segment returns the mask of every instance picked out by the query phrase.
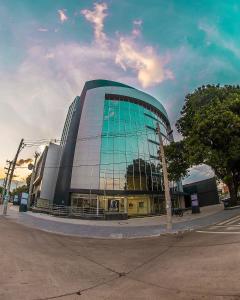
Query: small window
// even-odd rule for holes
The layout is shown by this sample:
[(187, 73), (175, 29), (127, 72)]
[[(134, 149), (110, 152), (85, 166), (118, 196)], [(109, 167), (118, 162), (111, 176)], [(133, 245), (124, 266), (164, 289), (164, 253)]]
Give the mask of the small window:
[(144, 202), (139, 202), (139, 208), (144, 208)]

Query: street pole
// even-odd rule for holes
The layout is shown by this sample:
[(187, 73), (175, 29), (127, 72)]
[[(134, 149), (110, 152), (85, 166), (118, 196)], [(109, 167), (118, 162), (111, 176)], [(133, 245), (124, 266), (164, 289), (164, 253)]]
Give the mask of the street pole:
[(6, 177), (5, 177), (3, 186), (2, 195), (2, 200), (4, 200), (4, 197), (6, 192), (6, 188), (7, 184), (10, 171), (12, 163), (12, 162), (8, 160), (6, 161), (9, 165), (10, 166), (3, 168), (7, 170), (7, 173), (5, 173)]
[(9, 198), (11, 185), (12, 180), (18, 157), (18, 156), (20, 152), (24, 146), (24, 139), (21, 139), (20, 143), (15, 156), (13, 161), (12, 162), (11, 173), (10, 171), (9, 179), (7, 185), (7, 189), (6, 196), (4, 197), (3, 214), (4, 215), (8, 214), (7, 213), (7, 210)]
[(156, 131), (158, 135), (159, 139), (159, 158), (162, 163), (163, 175), (164, 186), (165, 198), (166, 205), (167, 219), (167, 231), (169, 231), (169, 233), (172, 229), (172, 206), (170, 193), (168, 176), (166, 160), (164, 150), (162, 135), (160, 129), (159, 123), (157, 121), (157, 126)]
[(33, 187), (33, 182), (34, 180), (36, 167), (37, 159), (40, 154), (37, 152), (35, 152), (35, 158), (32, 172), (30, 181), (29, 192), (27, 206), (27, 210), (29, 210), (30, 209), (31, 199)]

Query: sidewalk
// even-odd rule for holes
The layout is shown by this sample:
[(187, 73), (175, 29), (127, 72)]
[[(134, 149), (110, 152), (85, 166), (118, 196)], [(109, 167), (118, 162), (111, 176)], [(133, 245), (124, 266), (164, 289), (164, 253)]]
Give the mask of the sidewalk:
[[(166, 215), (146, 217), (131, 218), (127, 220), (96, 220), (74, 219), (57, 217), (50, 215), (42, 213), (34, 213), (30, 211), (25, 213), (23, 213), (33, 216), (37, 218), (71, 224), (77, 224), (93, 226), (119, 226), (123, 227), (136, 226), (149, 226), (162, 224), (166, 224)], [(173, 223), (185, 222), (186, 221), (198, 219), (207, 216), (223, 211), (223, 207), (223, 204), (214, 205), (201, 208), (201, 214), (192, 214), (190, 209), (184, 213), (183, 217), (173, 215)], [(10, 205), (9, 208), (14, 211), (18, 212), (19, 207)]]
[[(166, 216), (157, 216), (153, 217), (137, 218), (119, 221), (102, 221), (60, 218), (44, 214), (31, 212), (21, 213), (18, 212), (18, 207), (13, 206), (9, 206), (7, 218), (15, 222), (38, 229), (59, 234), (72, 235), (81, 237), (98, 238), (138, 238), (158, 236), (161, 234), (166, 233)], [(201, 208), (201, 214), (191, 214), (191, 211), (186, 212), (183, 217), (173, 216), (173, 232), (192, 230), (214, 224), (229, 218), (240, 214), (240, 209), (230, 210), (224, 210), (222, 204), (211, 206)]]

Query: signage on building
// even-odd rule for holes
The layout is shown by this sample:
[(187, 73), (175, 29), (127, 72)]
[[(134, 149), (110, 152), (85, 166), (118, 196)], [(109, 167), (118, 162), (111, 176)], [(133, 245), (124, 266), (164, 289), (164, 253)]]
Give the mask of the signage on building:
[(191, 197), (191, 203), (193, 207), (198, 207), (199, 205), (198, 199), (198, 195), (195, 193), (196, 194), (192, 194)]
[(110, 199), (109, 202), (109, 211), (114, 212), (118, 212), (119, 210), (119, 200), (114, 199)]

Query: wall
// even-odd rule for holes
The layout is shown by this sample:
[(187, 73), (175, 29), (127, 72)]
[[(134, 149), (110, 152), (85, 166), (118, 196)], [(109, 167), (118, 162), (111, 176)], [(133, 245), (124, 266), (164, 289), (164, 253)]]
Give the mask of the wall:
[(55, 144), (50, 143), (48, 149), (46, 160), (44, 168), (43, 177), (41, 185), (41, 193), (40, 197), (43, 199), (47, 199), (48, 200), (53, 201), (57, 177), (59, 168), (60, 152), (60, 146)]
[(76, 145), (74, 155), (71, 182), (70, 189), (99, 189), (99, 163), (100, 157), (101, 137), (102, 129), (103, 107), (105, 96), (105, 92), (106, 88), (96, 88), (88, 91), (86, 95), (83, 108), (79, 127), (77, 137)]

